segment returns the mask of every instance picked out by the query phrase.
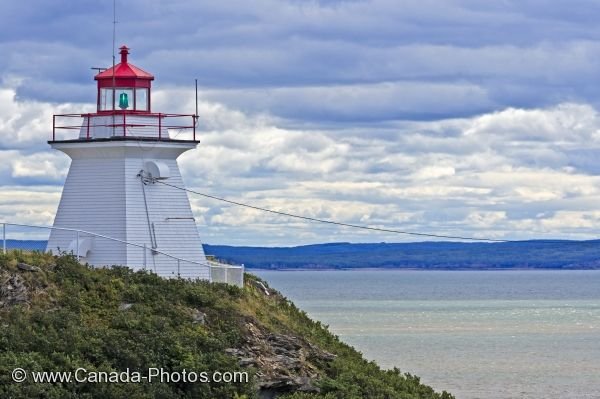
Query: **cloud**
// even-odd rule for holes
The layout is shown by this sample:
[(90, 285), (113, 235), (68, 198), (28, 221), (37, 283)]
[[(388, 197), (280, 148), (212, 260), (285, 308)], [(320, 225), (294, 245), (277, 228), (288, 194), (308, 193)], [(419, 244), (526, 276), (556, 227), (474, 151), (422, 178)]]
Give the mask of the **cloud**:
[(266, 89), (248, 89), (209, 91), (203, 94), (207, 99), (227, 104), (251, 113), (268, 111), (281, 118), (293, 119), (345, 122), (357, 122), (408, 119), (429, 119), (443, 117), (450, 115), (462, 115), (490, 108), (491, 104), (485, 89), (468, 83), (394, 82), (380, 82), (382, 83), (326, 86), (313, 86)]
[(21, 179), (23, 180), (30, 179), (36, 182), (59, 183), (63, 182), (68, 172), (69, 160), (63, 155), (56, 152), (48, 153), (43, 152), (25, 156), (21, 156), (11, 162), (12, 170), (12, 177), (16, 179)]
[[(200, 81), (200, 146), (179, 158), (184, 178), (190, 188), (240, 201), (308, 216), (422, 232), (504, 238), (558, 237), (587, 238), (596, 237), (600, 179), (596, 153), (600, 147), (599, 94), (598, 4), (585, 0), (567, 4), (533, 1), (484, 3), (470, 0), (443, 2), (430, 0), (314, 1), (201, 2), (189, 0), (150, 3), (136, 0), (118, 3), (117, 43), (126, 43), (133, 49), (129, 60), (156, 75), (152, 103), (155, 111), (194, 113), (193, 79)], [(93, 112), (96, 90), (91, 67), (109, 66), (112, 61), (112, 11), (110, 2), (4, 2), (0, 7), (0, 22), (5, 28), (0, 43), (0, 218), (13, 218), (43, 224), (51, 223), (69, 158), (47, 147), (53, 114)], [(189, 194), (204, 240), (214, 243), (277, 245), (330, 241), (396, 241), (414, 238), (318, 225), (225, 204)]]
[(453, 176), (455, 173), (454, 167), (448, 166), (428, 166), (419, 170), (413, 174), (414, 179), (419, 180), (425, 180), (436, 179)]
[[(588, 105), (566, 103), (547, 109), (511, 109), (471, 118), (422, 122), (399, 128), (395, 136), (372, 139), (362, 137), (360, 132), (347, 136), (335, 130), (313, 131), (287, 131), (249, 122), (244, 125), (252, 127), (240, 132), (209, 131), (201, 134), (205, 139), (199, 149), (187, 154), (182, 161), (184, 171), (195, 170), (185, 176), (189, 186), (262, 206), (347, 222), (389, 226), (411, 227), (416, 231), (465, 233), (465, 229), (473, 235), (509, 238), (531, 238), (530, 220), (545, 220), (566, 209), (578, 212), (588, 208), (599, 195), (599, 179), (587, 170), (572, 166), (571, 153), (599, 144), (595, 133), (599, 126), (596, 111)], [(222, 229), (230, 222), (241, 235), (248, 227), (272, 223), (288, 227), (293, 221), (209, 201), (200, 201), (213, 217), (204, 215), (209, 232), (211, 221)], [(538, 222), (535, 231), (562, 237), (564, 233), (557, 224)], [(592, 229), (566, 230), (567, 237), (593, 237)], [(344, 231), (347, 237), (365, 240), (359, 233)], [(229, 176), (225, 160), (233, 162), (233, 173)], [(312, 144), (309, 148), (297, 144), (303, 140)], [(423, 151), (415, 152), (415, 140)], [(533, 164), (528, 157), (532, 155), (537, 159)], [(246, 157), (236, 155), (240, 148)], [(541, 145), (547, 153), (536, 151)], [(400, 237), (386, 236), (389, 241)], [(304, 228), (322, 229), (311, 225)], [(404, 138), (399, 144), (396, 136)]]
[[(198, 79), (208, 100), (250, 113), (259, 112), (303, 122), (324, 123), (409, 119), (430, 120), (460, 116), (472, 116), (510, 107), (539, 108), (566, 102), (598, 104), (597, 86), (600, 82), (596, 72), (600, 59), (600, 47), (597, 42), (598, 28), (590, 16), (599, 7), (588, 1), (568, 7), (558, 3), (540, 5), (534, 0), (485, 5), (467, 0), (449, 2), (380, 0), (340, 2), (305, 2), (268, 0), (218, 3), (181, 0), (166, 3), (136, 0), (118, 3), (117, 43), (125, 42), (132, 47), (131, 61), (155, 73), (157, 87), (190, 85)], [(40, 0), (25, 4), (3, 4), (0, 22), (7, 28), (0, 43), (2, 75), (20, 75), (24, 80), (18, 93), (21, 98), (54, 102), (92, 102), (94, 95), (91, 67), (111, 65), (112, 12), (110, 3), (78, 2), (77, 6), (63, 1), (50, 5)]]
[[(66, 114), (78, 111), (82, 113), (93, 111), (93, 107), (89, 104), (79, 104), (67, 103), (57, 104), (34, 100), (22, 100), (18, 98), (17, 91), (24, 83), (23, 79), (16, 77), (5, 78), (4, 84), (0, 86), (0, 149), (18, 149), (23, 151), (30, 152), (42, 149), (47, 149), (47, 142), (52, 136), (52, 119), (54, 114)], [(62, 121), (58, 119), (59, 125)]]
[[(598, 147), (600, 125), (596, 110), (588, 104), (563, 103), (553, 107), (530, 109), (510, 108), (473, 117), (414, 122), (399, 121), (351, 128), (341, 124), (340, 128), (290, 127), (289, 120), (265, 113), (252, 113), (202, 98), (200, 102), (200, 147), (181, 156), (180, 163), (187, 186), (196, 190), (277, 210), (343, 222), (434, 233), (531, 239), (532, 233), (564, 237), (591, 238), (596, 232), (585, 216), (573, 216), (580, 228), (571, 227), (561, 230), (556, 218), (593, 212), (599, 193), (599, 180), (589, 168), (591, 149)], [(57, 205), (58, 193), (70, 161), (65, 155), (49, 149), (42, 138), (44, 129), (48, 133), (52, 113), (68, 108), (78, 108), (77, 104), (58, 105), (40, 101), (18, 100), (16, 84), (0, 89), (3, 113), (1, 119), (5, 143), (12, 135), (15, 149), (0, 151), (4, 160), (0, 175), (11, 193), (24, 198), (48, 192), (47, 199), (34, 210), (26, 211), (28, 204), (0, 209), (4, 218), (19, 216), (30, 222), (48, 223)], [(330, 226), (323, 226), (217, 202), (189, 194), (204, 238), (210, 242), (275, 245), (336, 240), (357, 241), (393, 241), (413, 239), (389, 234), (376, 235)], [(155, 91), (154, 106), (184, 113), (193, 106), (193, 97), (181, 87)]]
[[(37, 186), (3, 186), (0, 192), (0, 219), (7, 222), (51, 226), (54, 219), (55, 211), (59, 201), (61, 188), (57, 186), (49, 186), (39, 185)], [(36, 233), (47, 234), (45, 230), (35, 231)], [(28, 230), (31, 232), (35, 230)]]

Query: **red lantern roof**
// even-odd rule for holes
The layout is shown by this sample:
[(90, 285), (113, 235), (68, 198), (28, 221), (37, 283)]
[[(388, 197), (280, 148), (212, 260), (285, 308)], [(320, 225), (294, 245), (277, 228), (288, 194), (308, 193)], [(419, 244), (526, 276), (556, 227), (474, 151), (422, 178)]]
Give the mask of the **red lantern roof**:
[(107, 69), (97, 74), (94, 78), (95, 80), (116, 79), (131, 79), (154, 80), (154, 76), (151, 74), (132, 64), (127, 62), (127, 56), (129, 53), (129, 49), (124, 45), (120, 48), (121, 62), (114, 66), (114, 75), (113, 72), (113, 67)]

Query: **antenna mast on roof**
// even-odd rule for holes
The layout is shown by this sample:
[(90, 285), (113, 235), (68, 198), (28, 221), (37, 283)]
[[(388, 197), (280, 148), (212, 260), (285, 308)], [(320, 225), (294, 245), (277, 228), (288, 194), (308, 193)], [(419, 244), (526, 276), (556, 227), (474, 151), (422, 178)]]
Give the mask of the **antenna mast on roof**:
[(195, 126), (197, 126), (198, 118), (198, 79), (195, 79), (195, 109), (194, 122)]
[(116, 17), (116, 0), (113, 0), (113, 21), (112, 44), (112, 91), (111, 89), (112, 95), (112, 104), (111, 109), (113, 110), (112, 115), (112, 135), (115, 136), (115, 116), (114, 112), (115, 102), (115, 58), (116, 36), (116, 26), (117, 22)]

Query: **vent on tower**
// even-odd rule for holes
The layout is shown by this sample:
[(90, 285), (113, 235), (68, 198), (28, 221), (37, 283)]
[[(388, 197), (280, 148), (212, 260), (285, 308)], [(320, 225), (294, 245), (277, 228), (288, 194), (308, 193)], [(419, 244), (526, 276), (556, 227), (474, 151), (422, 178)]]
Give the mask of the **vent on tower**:
[(170, 170), (167, 164), (163, 162), (155, 161), (147, 161), (145, 164), (145, 170), (148, 174), (150, 178), (161, 180), (168, 179), (170, 176)]

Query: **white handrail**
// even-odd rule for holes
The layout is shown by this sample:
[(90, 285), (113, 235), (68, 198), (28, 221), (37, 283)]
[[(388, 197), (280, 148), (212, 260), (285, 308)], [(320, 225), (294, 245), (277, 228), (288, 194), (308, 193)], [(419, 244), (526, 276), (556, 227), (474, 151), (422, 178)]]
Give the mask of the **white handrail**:
[[(74, 232), (81, 235), (81, 233), (110, 240), (132, 246), (145, 249), (147, 248), (145, 244), (140, 244), (128, 242), (123, 240), (101, 234), (90, 232), (85, 230), (70, 228), (38, 225), (34, 225), (19, 223), (0, 222), (3, 226), (3, 252), (6, 253), (6, 226), (14, 226), (25, 227), (40, 228), (52, 230), (58, 230)], [(227, 265), (219, 262), (211, 261), (207, 261), (207, 263), (189, 260), (182, 258), (154, 249), (152, 251), (168, 257), (178, 261), (182, 261), (203, 266), (214, 267), (240, 269), (244, 269), (243, 265), (238, 266), (234, 265)]]

